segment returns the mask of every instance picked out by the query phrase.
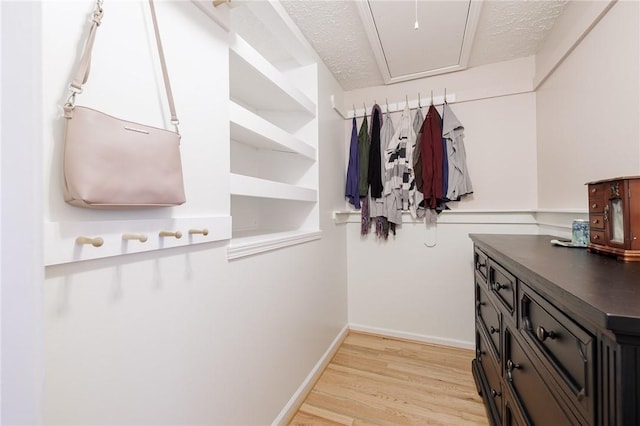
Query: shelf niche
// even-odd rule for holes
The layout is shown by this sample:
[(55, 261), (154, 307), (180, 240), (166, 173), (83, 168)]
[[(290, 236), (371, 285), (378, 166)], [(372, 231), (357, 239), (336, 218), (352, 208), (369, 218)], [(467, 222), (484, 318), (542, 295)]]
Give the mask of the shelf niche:
[[(233, 219), (232, 238), (228, 251), (228, 258), (232, 259), (319, 238), (317, 145), (318, 140), (317, 100), (318, 94), (317, 65), (311, 52), (303, 61), (286, 61), (287, 66), (275, 65), (266, 59), (286, 56), (301, 59), (301, 52), (308, 48), (299, 42), (295, 49), (296, 30), (288, 27), (275, 10), (265, 14), (265, 4), (245, 3), (232, 11), (229, 52), (230, 82), (230, 172), (231, 213)], [(244, 31), (248, 39), (260, 44), (259, 51), (243, 38)], [(239, 25), (234, 27), (234, 14), (239, 18), (235, 20)]]

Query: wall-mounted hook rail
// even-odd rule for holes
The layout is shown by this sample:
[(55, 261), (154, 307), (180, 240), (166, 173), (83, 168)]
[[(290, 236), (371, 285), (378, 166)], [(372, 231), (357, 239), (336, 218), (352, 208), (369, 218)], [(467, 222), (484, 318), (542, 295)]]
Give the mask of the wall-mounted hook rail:
[[(44, 262), (46, 266), (139, 253), (207, 243), (231, 239), (231, 216), (198, 216), (194, 217), (167, 218), (136, 220), (118, 220), (63, 222), (44, 222)], [(205, 231), (205, 227), (208, 233), (205, 237), (196, 237), (185, 238), (182, 234), (187, 235), (187, 230)], [(96, 245), (100, 243), (97, 237), (104, 241), (100, 249), (84, 248), (84, 244)], [(177, 230), (182, 230), (181, 238), (176, 237)], [(159, 231), (168, 232), (159, 237)]]
[(101, 247), (104, 243), (104, 242), (103, 238), (99, 237), (94, 237), (94, 238), (82, 236), (78, 236), (75, 240), (76, 244), (83, 245), (91, 245), (94, 247)]
[(122, 239), (125, 240), (136, 240), (142, 243), (146, 242), (148, 239), (147, 235), (143, 234), (126, 233), (122, 235)]
[(159, 237), (175, 237), (176, 239), (180, 239), (182, 236), (182, 232), (178, 231), (160, 231), (159, 233)]
[[(408, 99), (408, 95), (406, 96), (404, 101), (400, 101), (393, 103), (389, 103), (387, 98), (385, 98), (385, 105), (381, 106), (382, 112), (387, 113), (401, 112), (408, 104), (409, 109), (413, 110), (424, 107), (422, 104), (421, 93), (418, 93), (418, 97), (415, 99)], [(352, 104), (353, 110), (348, 110), (347, 112), (343, 112), (343, 108), (336, 105), (334, 96), (331, 96), (332, 107), (337, 114), (345, 120), (357, 117), (357, 118), (370, 115), (371, 111), (367, 111), (365, 105), (365, 109), (355, 109), (355, 104)], [(436, 106), (444, 104), (444, 96), (432, 96), (432, 103)], [(456, 102), (456, 94), (447, 93), (446, 98), (446, 102), (450, 104)]]

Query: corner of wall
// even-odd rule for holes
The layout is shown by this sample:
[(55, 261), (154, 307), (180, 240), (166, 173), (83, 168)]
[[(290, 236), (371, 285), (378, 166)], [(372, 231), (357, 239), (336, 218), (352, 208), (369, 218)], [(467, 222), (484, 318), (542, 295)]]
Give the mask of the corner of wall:
[(577, 1), (569, 2), (547, 37), (543, 45), (536, 55), (536, 70), (534, 80), (534, 86), (536, 90), (557, 67), (572, 51), (607, 12), (617, 0), (608, 0), (604, 1)]

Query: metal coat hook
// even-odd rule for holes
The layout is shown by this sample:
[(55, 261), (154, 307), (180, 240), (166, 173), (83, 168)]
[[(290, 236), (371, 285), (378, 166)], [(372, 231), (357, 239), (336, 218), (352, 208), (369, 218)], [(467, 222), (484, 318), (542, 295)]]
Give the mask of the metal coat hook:
[(421, 108), (421, 99), (420, 92), (418, 92), (418, 108)]
[(353, 109), (354, 119), (357, 115), (356, 112), (356, 108), (354, 103), (353, 105)]
[(405, 101), (407, 108), (408, 106), (408, 95), (405, 94)]
[(386, 105), (386, 111), (388, 114), (389, 110), (388, 99), (386, 98), (385, 97)]
[(446, 94), (446, 86), (444, 89), (444, 103), (447, 103)]
[(366, 106), (364, 101), (363, 100), (364, 113), (363, 113), (365, 117), (367, 115), (366, 111), (367, 112)]
[(431, 90), (431, 105), (435, 104), (433, 102), (433, 90)]

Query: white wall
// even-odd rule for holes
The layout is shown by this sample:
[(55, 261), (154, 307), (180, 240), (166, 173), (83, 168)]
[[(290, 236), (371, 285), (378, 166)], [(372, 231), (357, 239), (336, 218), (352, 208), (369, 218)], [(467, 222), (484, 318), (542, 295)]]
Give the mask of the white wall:
[[(396, 102), (405, 98), (416, 99), (419, 90), (424, 105), (429, 103), (430, 90), (434, 88), (434, 96), (441, 96), (445, 86), (448, 94), (455, 94), (456, 102), (450, 106), (465, 127), (465, 144), (470, 175), (474, 186), (474, 194), (450, 205), (454, 210), (482, 212), (475, 216), (444, 213), (440, 225), (428, 228), (423, 223), (406, 222), (398, 230), (397, 235), (385, 242), (377, 241), (373, 233), (365, 238), (360, 238), (357, 215), (346, 225), (349, 263), (349, 322), (360, 329), (394, 334), (399, 336), (463, 346), (472, 346), (474, 340), (472, 246), (468, 233), (494, 232), (499, 233), (535, 233), (537, 229), (532, 214), (510, 213), (505, 211), (532, 211), (537, 207), (535, 96), (531, 89), (534, 66), (533, 57), (479, 67), (465, 71), (399, 84), (358, 90), (345, 93), (345, 110), (364, 102), (370, 106), (374, 100)], [(345, 144), (348, 145), (352, 125), (349, 120), (345, 125)], [(400, 113), (394, 113), (391, 118), (397, 123)]]
[(537, 91), (538, 173), (538, 195), (541, 208), (587, 208), (584, 183), (593, 180), (619, 176), (640, 174), (640, 79), (640, 46), (639, 3), (634, 1), (618, 1)]
[(0, 250), (0, 278), (2, 295), (1, 314), (1, 388), (0, 423), (8, 425), (31, 425), (40, 423), (42, 399), (42, 309), (43, 253), (39, 239), (42, 235), (41, 164), (42, 139), (37, 125), (42, 119), (40, 96), (41, 87), (37, 78), (41, 71), (40, 44), (40, 2), (1, 2), (0, 6), (1, 16), (1, 103), (2, 117), (0, 155), (1, 185), (0, 204), (0, 227), (2, 236)]
[[(342, 204), (341, 174), (345, 156), (339, 143), (344, 125), (331, 109), (328, 95), (342, 90), (324, 67), (319, 68), (319, 138), (321, 240), (227, 262), (225, 242), (213, 243), (47, 267), (44, 300), (45, 354), (44, 424), (268, 424), (276, 418), (347, 321), (346, 246), (344, 229), (333, 224), (330, 212)], [(225, 35), (190, 2), (158, 2), (157, 9), (181, 125), (188, 203), (172, 212), (153, 212), (149, 214), (229, 214), (228, 182), (225, 176), (229, 167), (228, 86)], [(48, 217), (54, 220), (111, 219), (138, 213), (88, 212), (62, 204), (59, 190), (61, 119), (55, 109), (63, 97), (74, 55), (84, 33), (89, 7), (62, 1), (43, 4), (43, 39), (45, 127), (45, 158), (48, 163)], [(164, 103), (148, 93), (163, 93), (162, 82), (151, 78), (154, 71), (150, 58), (139, 58), (144, 82), (134, 75), (124, 93), (135, 92), (142, 98), (130, 100), (137, 106), (121, 108), (112, 98), (118, 89), (115, 74), (132, 70), (115, 70), (120, 62), (104, 60), (106, 54), (147, 55), (151, 46), (144, 46), (140, 23), (148, 21), (141, 3), (107, 2), (103, 26), (99, 28), (91, 77), (81, 102), (94, 102), (128, 117), (139, 113), (141, 122), (163, 122)], [(105, 45), (134, 39), (124, 52), (111, 52)]]

